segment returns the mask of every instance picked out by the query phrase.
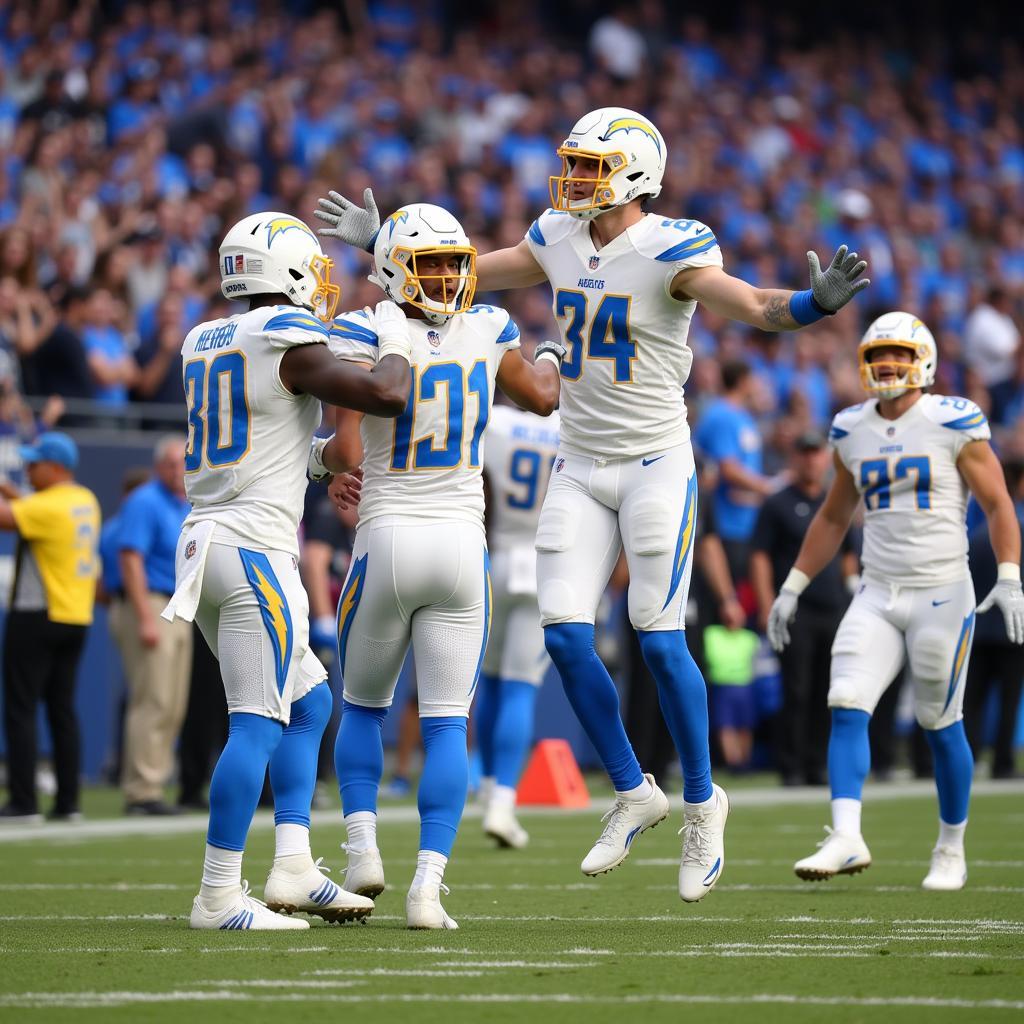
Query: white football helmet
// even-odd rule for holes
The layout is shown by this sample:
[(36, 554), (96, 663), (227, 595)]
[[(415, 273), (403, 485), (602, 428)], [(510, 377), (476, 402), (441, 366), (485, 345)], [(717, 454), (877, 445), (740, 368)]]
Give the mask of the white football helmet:
[[(476, 288), (476, 253), (459, 221), (448, 211), (436, 205), (421, 203), (402, 207), (383, 221), (374, 245), (374, 272), (369, 279), (383, 289), (389, 298), (398, 304), (407, 303), (422, 310), (431, 323), (442, 324), (471, 307)], [(423, 266), (424, 257), (448, 256), (458, 256), (459, 269), (457, 274), (429, 272)]]
[(340, 287), (330, 281), (334, 262), (324, 254), (317, 236), (303, 221), (283, 213), (265, 212), (251, 215), (236, 223), (228, 232), (219, 249), (222, 294), (229, 299), (238, 299), (257, 294), (280, 293), (312, 312), (326, 322), (332, 320), (340, 299)]
[[(911, 313), (896, 311), (887, 313), (875, 320), (867, 329), (858, 347), (858, 360), (862, 386), (872, 395), (885, 399), (893, 399), (908, 390), (930, 386), (934, 383), (937, 366), (937, 348), (932, 334), (923, 322)], [(874, 349), (900, 347), (907, 352), (906, 361), (871, 362), (870, 355)], [(893, 367), (898, 377), (894, 380), (878, 380), (877, 371), (882, 366)]]
[[(658, 197), (666, 164), (666, 146), (661, 134), (652, 122), (637, 112), (625, 108), (609, 107), (593, 111), (581, 117), (557, 151), (562, 160), (562, 174), (551, 176), (549, 186), (552, 208), (581, 219), (590, 220), (639, 196)], [(572, 175), (577, 160), (581, 156), (599, 161), (595, 177), (579, 177)]]

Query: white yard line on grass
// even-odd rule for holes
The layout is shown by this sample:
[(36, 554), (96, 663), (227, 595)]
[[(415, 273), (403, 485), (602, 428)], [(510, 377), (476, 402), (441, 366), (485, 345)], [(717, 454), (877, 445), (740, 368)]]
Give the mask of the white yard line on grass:
[[(186, 815), (181, 817), (155, 818), (123, 818), (81, 822), (76, 824), (46, 823), (39, 825), (10, 824), (0, 825), (0, 844), (25, 841), (66, 839), (75, 840), (137, 836), (156, 838), (169, 835), (206, 832), (207, 820), (204, 815)], [(766, 808), (790, 805), (827, 804), (827, 795), (821, 789), (811, 787), (790, 789), (778, 788), (739, 789), (730, 793), (730, 806), (737, 808)], [(925, 780), (865, 786), (864, 798), (868, 803), (910, 798), (934, 799), (934, 783)], [(1024, 795), (1024, 780), (979, 780), (972, 786), (972, 796)], [(581, 809), (523, 807), (518, 810), (524, 818), (592, 814), (605, 808), (607, 802), (603, 799)], [(385, 807), (380, 808), (381, 825), (418, 822), (416, 806)], [(341, 818), (338, 810), (313, 811), (313, 825), (338, 824)], [(273, 828), (273, 814), (269, 811), (259, 811), (251, 827), (256, 830)], [(464, 819), (480, 819), (483, 809), (472, 803), (466, 809)]]
[(640, 994), (623, 996), (589, 995), (570, 993), (351, 993), (331, 991), (312, 991), (276, 994), (242, 991), (233, 987), (218, 991), (180, 990), (161, 992), (126, 991), (90, 992), (30, 992), (0, 996), (0, 1007), (41, 1008), (111, 1007), (140, 1004), (204, 1002), (293, 1003), (410, 1004), (429, 1003), (452, 1004), (598, 1005), (603, 1006), (677, 1004), (710, 1005), (782, 1005), (867, 1008), (898, 1008), (915, 1007), (964, 1010), (1024, 1010), (1024, 1000), (946, 998), (922, 996), (887, 997), (823, 996), (777, 993), (741, 995), (700, 993)]

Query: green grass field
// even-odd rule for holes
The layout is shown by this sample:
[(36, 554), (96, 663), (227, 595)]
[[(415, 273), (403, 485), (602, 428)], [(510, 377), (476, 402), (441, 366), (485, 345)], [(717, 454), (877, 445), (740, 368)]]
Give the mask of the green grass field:
[[(727, 835), (727, 868), (721, 884), (702, 904), (684, 906), (676, 896), (677, 816), (637, 841), (629, 862), (596, 881), (581, 876), (577, 864), (597, 833), (601, 808), (582, 814), (524, 813), (533, 841), (524, 852), (497, 852), (481, 834), (479, 816), (466, 817), (446, 879), (452, 890), (444, 904), (461, 925), (457, 932), (415, 933), (404, 929), (404, 893), (412, 873), (417, 835), (411, 806), (384, 810), (380, 835), (389, 885), (367, 925), (314, 926), (306, 933), (191, 932), (186, 925), (202, 854), (202, 820), (195, 818), (163, 824), (94, 817), (110, 800), (92, 797), (90, 821), (84, 826), (6, 827), (0, 833), (0, 1020), (243, 1021), (336, 1019), (340, 1012), (376, 1020), (443, 1021), (620, 1021), (625, 1013), (653, 1020), (768, 1022), (1008, 1021), (1021, 1018), (1024, 1002), (1024, 789), (1018, 784), (982, 784), (974, 801), (968, 839), (970, 883), (960, 894), (927, 893), (920, 889), (935, 831), (935, 801), (927, 787), (884, 788), (868, 801), (864, 829), (876, 863), (851, 880), (801, 884), (790, 871), (793, 860), (811, 851), (827, 818), (824, 791), (806, 794), (736, 787)], [(251, 837), (245, 873), (259, 895), (271, 859), (273, 834), (263, 814)], [(339, 873), (342, 827), (334, 814), (317, 814), (313, 850)]]

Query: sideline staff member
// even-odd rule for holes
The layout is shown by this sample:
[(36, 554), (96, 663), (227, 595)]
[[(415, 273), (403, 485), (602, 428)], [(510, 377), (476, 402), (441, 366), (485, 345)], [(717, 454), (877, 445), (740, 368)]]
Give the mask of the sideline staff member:
[(175, 588), (175, 551), (182, 524), (191, 509), (184, 493), (185, 437), (169, 434), (158, 441), (154, 451), (154, 477), (131, 493), (121, 505), (117, 542), (124, 599), (113, 607), (113, 625), (128, 682), (128, 696), (124, 730), (122, 783), (128, 815), (163, 815), (177, 813), (177, 809), (163, 800), (163, 792), (174, 770), (174, 748), (186, 714), (192, 659), (192, 624), (181, 619), (169, 623), (159, 616)]
[(68, 820), (79, 815), (79, 732), (74, 700), (76, 672), (89, 626), (92, 622), (98, 566), (97, 547), (100, 523), (100, 508), (93, 493), (73, 480), (79, 456), (76, 444), (66, 433), (48, 432), (20, 451), (34, 493), (21, 497), (7, 484), (0, 498), (0, 528), (19, 532), (14, 587), (3, 640), (4, 720), (8, 759), (9, 803), (0, 810), (0, 820), (32, 820), (38, 818), (35, 782), (36, 760), (36, 712), (40, 697), (45, 702), (52, 739), (57, 791), (51, 818)]

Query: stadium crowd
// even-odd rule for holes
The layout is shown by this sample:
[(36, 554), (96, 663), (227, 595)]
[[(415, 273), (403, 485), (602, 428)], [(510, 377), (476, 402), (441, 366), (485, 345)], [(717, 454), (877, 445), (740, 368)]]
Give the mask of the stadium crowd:
[[(32, 434), (35, 425), (17, 395), (93, 400), (110, 423), (132, 402), (183, 404), (179, 349), (189, 326), (229, 311), (220, 295), (216, 248), (229, 225), (258, 209), (281, 209), (310, 220), (318, 198), (332, 188), (355, 198), (371, 183), (383, 215), (407, 201), (428, 201), (453, 210), (480, 251), (517, 243), (548, 202), (548, 176), (558, 169), (554, 151), (579, 112), (610, 104), (645, 111), (666, 136), (668, 167), (657, 213), (705, 221), (719, 237), (729, 271), (759, 285), (802, 286), (809, 248), (826, 258), (843, 242), (869, 260), (872, 285), (862, 300), (799, 334), (768, 335), (698, 310), (689, 337), (696, 356), (686, 398), (699, 443), (701, 417), (745, 365), (752, 371), (738, 401), (764, 443), (745, 502), (756, 504), (782, 482), (798, 439), (826, 428), (833, 412), (862, 398), (854, 347), (864, 325), (884, 309), (912, 309), (930, 325), (939, 345), (938, 391), (970, 397), (988, 413), (1004, 461), (1024, 461), (1024, 364), (1019, 327), (1024, 317), (1024, 65), (1019, 42), (979, 21), (955, 39), (938, 28), (915, 39), (887, 20), (866, 36), (838, 30), (809, 37), (799, 17), (748, 7), (727, 26), (656, 0), (611, 6), (595, 18), (594, 4), (457, 4), (351, 0), (338, 5), (217, 0), (204, 4), (15, 2), (0, 11), (0, 434)], [(346, 309), (378, 301), (362, 254), (331, 244)], [(555, 331), (545, 287), (501, 296), (529, 340)], [(725, 541), (749, 540), (753, 517), (737, 537), (728, 507), (716, 508), (715, 524)]]

